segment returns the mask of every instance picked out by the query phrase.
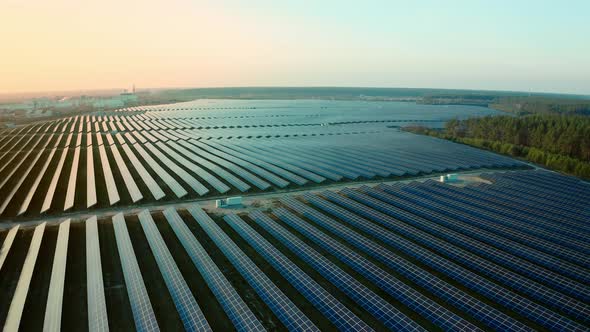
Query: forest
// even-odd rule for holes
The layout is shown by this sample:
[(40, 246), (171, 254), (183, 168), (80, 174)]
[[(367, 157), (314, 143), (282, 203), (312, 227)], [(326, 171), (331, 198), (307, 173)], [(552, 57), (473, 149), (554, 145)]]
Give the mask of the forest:
[(409, 127), (404, 129), (415, 133), (430, 135), (520, 158), (545, 166), (551, 169), (578, 176), (583, 178), (590, 179), (590, 117), (584, 116), (556, 114), (536, 114), (523, 116), (494, 116), (461, 120), (450, 120), (442, 131), (423, 127)]
[(582, 115), (590, 115), (590, 101), (588, 96), (560, 95), (534, 95), (526, 96), (520, 95), (496, 94), (488, 94), (475, 93), (471, 94), (435, 94), (422, 97), (419, 102), (425, 104), (448, 105), (467, 105), (488, 107), (494, 109), (518, 115), (541, 114), (559, 114)]

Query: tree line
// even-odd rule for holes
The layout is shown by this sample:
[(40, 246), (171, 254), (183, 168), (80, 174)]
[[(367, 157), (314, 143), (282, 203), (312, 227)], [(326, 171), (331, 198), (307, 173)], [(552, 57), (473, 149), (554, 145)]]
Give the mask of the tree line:
[(548, 114), (537, 114), (517, 117), (513, 116), (494, 116), (461, 120), (452, 120), (446, 123), (444, 130), (436, 130), (423, 127), (411, 127), (406, 130), (421, 134), (425, 134), (451, 140), (500, 153), (522, 158), (555, 170), (585, 178), (590, 179), (590, 117), (570, 115)]

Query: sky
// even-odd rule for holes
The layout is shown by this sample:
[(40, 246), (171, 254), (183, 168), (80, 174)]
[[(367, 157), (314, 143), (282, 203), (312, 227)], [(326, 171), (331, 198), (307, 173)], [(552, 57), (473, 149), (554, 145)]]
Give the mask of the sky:
[(251, 86), (332, 86), (456, 88), (590, 94), (590, 0), (551, 1), (539, 0), (451, 0), (429, 1), (365, 0), (361, 1), (311, 0), (218, 0), (214, 1), (192, 0), (1, 0), (0, 5), (0, 93), (117, 88), (127, 88), (134, 84), (139, 88)]

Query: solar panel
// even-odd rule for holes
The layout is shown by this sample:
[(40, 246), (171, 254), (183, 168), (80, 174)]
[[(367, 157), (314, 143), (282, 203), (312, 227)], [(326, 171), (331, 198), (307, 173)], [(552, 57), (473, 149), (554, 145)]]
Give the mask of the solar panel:
[(412, 197), (409, 193), (396, 191), (390, 187), (381, 186), (385, 191), (397, 193), (395, 194), (436, 214), (443, 215), (453, 219), (452, 225), (461, 232), (469, 231), (470, 235), (475, 237), (480, 240), (499, 247), (524, 258), (532, 260), (548, 268), (580, 281), (590, 282), (590, 279), (582, 268), (570, 263), (536, 250), (534, 243), (527, 242), (526, 246), (513, 239), (500, 236), (485, 227), (481, 227), (484, 222), (479, 222), (475, 217), (465, 213), (455, 212), (449, 207), (437, 203), (432, 200), (425, 200), (416, 196)]
[(372, 178), (376, 176), (375, 172), (367, 167), (365, 167), (360, 164), (354, 159), (343, 158), (342, 156), (333, 154), (323, 148), (308, 148), (297, 146), (290, 144), (281, 144), (273, 148), (275, 149), (279, 149), (283, 151), (296, 151), (328, 165), (334, 168), (334, 172), (340, 173), (346, 177), (354, 179), (360, 176), (367, 178)]
[[(210, 162), (202, 157), (208, 157), (207, 153), (202, 153), (195, 149), (195, 153), (193, 153), (183, 147), (179, 145), (174, 142), (170, 142), (169, 145), (190, 159), (200, 164), (209, 169), (228, 182), (233, 185), (241, 191), (244, 192), (250, 189), (250, 186), (232, 174), (228, 172), (222, 168), (211, 162)], [(183, 145), (190, 149), (190, 144), (185, 145), (186, 142), (179, 142)], [(210, 158), (209, 159), (216, 161)], [(240, 173), (236, 173), (240, 175)]]
[(87, 171), (86, 179), (87, 185), (87, 195), (86, 193), (87, 201), (87, 208), (94, 206), (97, 202), (97, 196), (96, 191), (95, 180), (94, 163), (93, 150), (92, 146), (88, 146), (86, 150), (87, 154), (87, 161), (86, 165)]
[(254, 331), (265, 331), (263, 326), (240, 297), (229, 281), (226, 278), (213, 261), (178, 214), (174, 208), (166, 208), (163, 213), (171, 227), (187, 252), (193, 263), (205, 280), (209, 288), (213, 293), (232, 322), (235, 328), (239, 331), (253, 330)]
[(160, 136), (162, 136), (167, 142), (167, 140), (176, 141), (179, 139), (178, 137), (172, 134), (172, 131), (164, 130), (163, 130), (159, 132)]
[[(470, 329), (474, 328), (470, 323), (431, 300), (422, 295), (360, 255), (344, 246), (335, 240), (283, 209), (279, 209), (272, 212), (313, 241), (361, 274), (376, 285), (401, 302), (438, 326), (444, 327), (444, 329)], [(458, 297), (459, 292), (453, 292), (450, 286), (407, 262), (395, 256), (391, 259), (404, 276), (411, 276), (410, 280), (417, 281), (417, 285), (433, 285), (438, 289), (436, 293), (446, 295), (443, 300), (453, 296)], [(371, 244), (362, 235), (352, 232), (334, 221), (316, 212), (310, 214), (312, 210), (293, 200), (283, 200), (289, 207), (295, 208), (319, 223), (345, 239), (355, 236), (357, 242), (350, 243), (356, 246), (360, 243)], [(466, 305), (470, 305), (471, 299), (463, 294), (461, 298)], [(373, 300), (366, 302), (376, 306), (377, 301)], [(394, 319), (395, 315), (383, 315), (389, 319)], [(340, 282), (346, 285), (348, 282)], [(452, 300), (447, 302), (454, 304)]]
[(129, 193), (132, 201), (135, 203), (143, 198), (142, 194), (134, 180), (116, 145), (111, 145), (110, 148), (122, 178)]
[[(578, 328), (580, 325), (572, 321), (531, 301), (530, 300), (479, 276), (454, 262), (415, 245), (411, 245), (407, 240), (397, 239), (397, 242), (389, 242), (397, 248), (410, 255), (416, 259), (446, 275), (488, 298), (513, 310), (547, 328), (564, 327)], [(342, 205), (351, 210), (376, 222), (383, 220), (387, 220), (389, 217), (372, 209), (336, 194), (325, 192), (322, 194), (330, 200)], [(387, 256), (382, 256), (379, 252), (375, 253), (384, 264), (391, 262), (391, 258)], [(407, 245), (401, 245), (406, 241)]]
[(64, 164), (68, 149), (64, 148), (62, 150), (60, 159), (56, 167), (51, 181), (46, 193), (44, 201), (42, 207), (40, 211), (42, 213), (48, 210), (51, 206), (53, 199), (54, 194), (57, 187), (58, 181)]
[(159, 331), (159, 327), (153, 310), (133, 248), (125, 222), (123, 214), (119, 213), (113, 217), (112, 221), (115, 233), (116, 240), (127, 291), (135, 323), (136, 329), (140, 331)]
[[(540, 268), (526, 260), (512, 256), (505, 252), (472, 239), (460, 233), (448, 228), (440, 226), (436, 223), (421, 217), (422, 216), (428, 217), (430, 214), (423, 213), (409, 202), (400, 199), (395, 201), (399, 205), (416, 214), (409, 213), (399, 209), (388, 208), (384, 206), (381, 211), (400, 220), (410, 223), (416, 227), (429, 232), (452, 243), (460, 246), (489, 260), (506, 266), (517, 272), (544, 283), (550, 285), (571, 296), (576, 297), (583, 296), (582, 301), (586, 301), (588, 297), (588, 291), (579, 284), (569, 279), (545, 269)], [(365, 193), (372, 196), (393, 202), (395, 197), (374, 190), (362, 188)], [(344, 193), (361, 202), (373, 202), (367, 197), (351, 191), (346, 190)], [(415, 235), (434, 245), (436, 240), (431, 240), (428, 235), (420, 234)], [(509, 271), (496, 271), (497, 278), (503, 278), (504, 275), (510, 275)], [(512, 277), (517, 280), (510, 281), (518, 281), (519, 277)], [(515, 290), (520, 287), (514, 286)], [(387, 224), (385, 219), (383, 224)], [(475, 262), (479, 260), (474, 259)]]
[(19, 278), (4, 324), (3, 331), (17, 331), (19, 327), (31, 281), (42, 240), (46, 224), (44, 221), (43, 223), (35, 227), (33, 235)]
[(132, 131), (131, 133), (135, 136), (140, 143), (145, 144), (147, 141), (139, 131)]
[(137, 158), (129, 146), (125, 144), (122, 147), (125, 153), (130, 160), (133, 166), (139, 174), (141, 178), (144, 182), (155, 199), (158, 200), (164, 197), (165, 193), (162, 190), (157, 183), (143, 165)]
[(590, 258), (585, 255), (586, 251), (586, 244), (575, 240), (561, 236), (552, 232), (548, 232), (539, 228), (533, 226), (529, 223), (519, 226), (518, 220), (512, 217), (508, 218), (495, 214), (490, 213), (476, 207), (467, 205), (455, 199), (446, 198), (432, 193), (421, 191), (413, 186), (404, 186), (404, 194), (421, 202), (428, 200), (429, 205), (435, 207), (443, 205), (447, 208), (439, 211), (445, 214), (483, 229), (490, 231), (507, 238), (517, 241), (524, 241), (527, 245), (550, 253), (563, 259), (571, 261), (585, 267), (590, 267)]
[(116, 139), (119, 143), (121, 145), (125, 145), (126, 143), (126, 141), (124, 139), (123, 134), (119, 133), (117, 133), (114, 135)]
[(340, 330), (370, 330), (371, 328), (310, 277), (302, 270), (244, 222), (241, 218), (236, 215), (231, 214), (224, 217), (225, 221), (239, 234), (278, 271), (282, 274), (285, 279), (287, 280)]
[[(0, 169), (0, 173), (1, 172), (12, 162), (17, 155), (19, 155), (18, 151), (24, 147), (26, 147), (33, 138), (35, 136), (31, 135), (23, 135), (7, 152), (6, 151), (0, 160), (1, 165)], [(28, 138), (25, 142), (21, 144), (21, 143), (25, 137), (29, 137)], [(7, 156), (11, 156), (12, 157), (7, 157)]]
[(104, 144), (102, 135), (103, 134), (99, 133), (94, 134), (96, 135), (97, 146), (103, 145)]
[(110, 205), (112, 205), (120, 201), (120, 197), (115, 183), (111, 168), (110, 163), (108, 159), (104, 145), (99, 145), (99, 152), (100, 156), (103, 175), (105, 182)]
[[(150, 133), (152, 129), (148, 128), (147, 127), (146, 131), (143, 131), (142, 134), (147, 140), (153, 143), (157, 143), (159, 140), (159, 139), (150, 134)], [(141, 122), (140, 124), (142, 124)]]
[(150, 131), (151, 136), (152, 135), (160, 141), (163, 142), (167, 142), (169, 140), (168, 137), (161, 134), (160, 133), (159, 131), (155, 130), (154, 131)]
[(64, 147), (66, 148), (70, 147), (72, 141), (73, 133), (70, 132), (67, 137), (65, 143)]
[(111, 134), (109, 133), (105, 133), (104, 135), (106, 138), (109, 146), (114, 145), (115, 143), (115, 142)]
[(53, 331), (57, 332), (61, 330), (62, 307), (65, 278), (67, 255), (70, 224), (69, 219), (59, 224), (59, 227), (50, 281), (44, 320), (43, 332), (48, 332)]
[[(12, 187), (12, 188), (5, 197), (4, 201), (0, 207), (0, 214), (2, 214), (5, 210), (8, 205), (12, 200), (14, 196), (24, 182), (27, 177), (43, 153), (48, 144), (51, 139), (46, 139), (42, 145), (37, 152), (33, 160), (29, 164), (29, 165), (20, 176), (18, 180)], [(24, 161), (28, 155), (21, 160)]]
[[(555, 209), (548, 205), (520, 195), (516, 195), (505, 188), (499, 191), (494, 191), (481, 187), (473, 187), (464, 189), (459, 192), (452, 192), (473, 201), (484, 203), (491, 208), (497, 209), (507, 213), (515, 214), (547, 229), (557, 232), (583, 239), (590, 233), (590, 227), (578, 224), (586, 218), (572, 211), (565, 211), (562, 209)], [(450, 191), (446, 187), (432, 186), (434, 190), (441, 191)], [(581, 235), (579, 231), (585, 232)]]
[(80, 146), (78, 145), (75, 149), (72, 164), (71, 166), (69, 179), (67, 187), (66, 196), (64, 204), (64, 211), (68, 210), (74, 206), (74, 201), (76, 189), (76, 182), (77, 178), (78, 166), (80, 154)]
[(165, 282), (178, 312), (185, 328), (188, 331), (198, 330), (199, 331), (209, 331), (211, 328), (193, 296), (164, 241), (159, 232), (157, 227), (148, 210), (144, 210), (137, 215), (143, 229), (154, 257)]
[(22, 137), (19, 138), (19, 136), (15, 135), (10, 136), (6, 135), (3, 139), (3, 143), (0, 147), (0, 151), (5, 150), (3, 149), (7, 146), (9, 146), (9, 144), (17, 139), (17, 138), (22, 139)]
[(14, 241), (16, 235), (20, 226), (18, 223), (16, 226), (12, 227), (5, 238), (1, 248), (0, 249), (0, 272), (11, 248)]
[[(191, 162), (173, 150), (166, 144), (162, 142), (159, 142), (155, 144), (162, 149), (166, 153), (180, 164), (183, 165), (199, 176), (201, 178), (208, 183), (220, 193), (224, 193), (230, 190), (229, 186), (222, 182), (214, 176), (209, 173), (196, 164)], [(174, 141), (170, 143), (175, 144)]]
[(289, 330), (293, 330), (320, 331), (267, 276), (261, 271), (251, 259), (242, 252), (239, 248), (199, 206), (193, 204), (187, 209), (193, 217), (234, 266), (281, 321)]
[(289, 182), (275, 175), (275, 174), (279, 175), (288, 180), (299, 185), (305, 185), (308, 181), (300, 176), (281, 168), (261, 160), (240, 153), (226, 148), (223, 146), (212, 144), (206, 145), (192, 139), (191, 143), (200, 147), (200, 148), (243, 167), (253, 173), (258, 175), (267, 180), (273, 183), (278, 187), (283, 188), (289, 185)]
[(290, 164), (310, 172), (335, 181), (340, 181), (343, 176), (319, 167), (305, 157), (292, 158), (295, 157), (282, 153), (279, 151), (267, 151), (260, 148), (260, 146), (252, 144), (247, 146), (235, 145), (231, 147), (238, 147), (249, 150), (256, 156), (260, 155), (269, 158), (267, 161), (276, 165), (279, 166), (279, 163), (275, 163), (274, 160), (283, 163)]
[(188, 194), (186, 190), (165, 170), (146, 152), (140, 144), (133, 144), (133, 145), (139, 154), (147, 163), (150, 167), (166, 184), (174, 193), (178, 198), (180, 198)]
[(145, 144), (145, 146), (164, 164), (174, 172), (185, 182), (198, 194), (202, 196), (206, 194), (210, 191), (196, 179), (191, 175), (172, 161), (167, 157), (159, 150), (149, 143)]
[(309, 179), (317, 183), (323, 182), (326, 179), (322, 177), (298, 167), (285, 163), (280, 162), (276, 163), (277, 167), (269, 160), (262, 156), (251, 156), (245, 153), (241, 153), (239, 147), (229, 145), (213, 144), (209, 143), (209, 145), (218, 149), (223, 152), (244, 160), (261, 167), (299, 185), (303, 185), (308, 182), (305, 178)]
[(303, 161), (306, 161), (315, 167), (313, 171), (317, 172), (317, 169), (322, 169), (324, 174), (320, 173), (318, 174), (328, 177), (326, 174), (335, 174), (351, 180), (356, 180), (360, 175), (359, 173), (344, 165), (339, 165), (338, 163), (319, 156), (310, 151), (303, 151), (296, 149), (292, 150), (284, 146), (274, 144), (271, 146), (266, 146), (258, 145), (257, 147), (263, 149), (272, 154), (275, 154), (287, 157), (292, 162), (296, 159)]
[(440, 195), (446, 197), (451, 197), (459, 202), (491, 212), (496, 213), (504, 217), (513, 218), (522, 225), (527, 224), (565, 236), (581, 240), (585, 239), (586, 234), (580, 234), (574, 230), (568, 227), (563, 227), (565, 220), (554, 215), (546, 214), (536, 209), (530, 209), (525, 206), (512, 204), (504, 199), (498, 199), (495, 197), (473, 191), (466, 192), (466, 190), (443, 184), (439, 185), (438, 181), (430, 181), (425, 185), (416, 187), (416, 189)]
[[(3, 187), (14, 174), (17, 170), (24, 162), (33, 151), (41, 144), (42, 148), (41, 150), (46, 146), (49, 140), (45, 139), (46, 140), (41, 140), (42, 136), (41, 135), (33, 142), (33, 148), (28, 150), (23, 156), (19, 158), (15, 165), (12, 165), (9, 170), (9, 173), (3, 177), (0, 181), (0, 189), (4, 188)], [(1, 168), (4, 168), (9, 165), (14, 158), (18, 155), (21, 155), (18, 153), (14, 153), (13, 157)], [(40, 152), (38, 150), (38, 155)], [(44, 141), (44, 143), (40, 142)]]
[[(361, 158), (360, 159), (358, 154), (353, 154), (358, 150), (354, 149), (341, 149), (324, 147), (318, 152), (320, 155), (331, 156), (334, 160), (346, 163), (353, 166), (360, 171), (363, 176), (368, 177), (373, 177), (377, 175), (384, 177), (392, 176), (392, 172), (389, 166), (376, 160), (374, 155), (366, 155)], [(402, 171), (398, 171), (394, 173), (399, 176), (405, 173)], [(311, 147), (306, 146), (306, 150)]]
[(96, 215), (85, 221), (86, 231), (86, 263), (88, 312), (88, 323), (89, 331), (109, 331), (103, 281), (101, 260), (100, 255), (99, 239)]

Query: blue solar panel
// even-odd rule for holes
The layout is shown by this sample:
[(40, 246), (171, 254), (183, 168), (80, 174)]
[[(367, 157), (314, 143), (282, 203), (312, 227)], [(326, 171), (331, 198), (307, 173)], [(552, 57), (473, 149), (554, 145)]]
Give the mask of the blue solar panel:
[(280, 176), (297, 184), (302, 185), (306, 184), (308, 182), (305, 178), (313, 181), (317, 183), (323, 182), (326, 179), (322, 177), (293, 165), (286, 163), (280, 162), (275, 159), (267, 157), (263, 155), (257, 154), (252, 155), (250, 151), (243, 149), (236, 145), (221, 145), (221, 143), (215, 144), (208, 143), (212, 146), (234, 156), (257, 165), (275, 173)]
[[(328, 280), (356, 302), (358, 304), (391, 329), (396, 330), (421, 330), (421, 327), (414, 322), (389, 303), (387, 302), (315, 250), (259, 211), (255, 211), (250, 214), (251, 218), (267, 231), (280, 241)], [(388, 281), (386, 277), (382, 277), (381, 286), (388, 289)], [(349, 260), (345, 258), (341, 258), (345, 263), (350, 264)], [(392, 284), (390, 288), (394, 288), (397, 284)], [(360, 270), (365, 274), (366, 270)], [(281, 210), (274, 212), (281, 213)]]
[(100, 332), (109, 330), (103, 279), (97, 220), (96, 215), (85, 221), (86, 231), (86, 262), (87, 288), (88, 322), (88, 327), (89, 331), (96, 331)]
[[(590, 277), (585, 269), (579, 266), (552, 256), (548, 253), (537, 250), (541, 248), (547, 249), (547, 246), (538, 246), (534, 245), (533, 241), (527, 242), (528, 246), (518, 242), (514, 238), (508, 239), (493, 232), (482, 222), (475, 217), (468, 214), (455, 211), (449, 206), (435, 203), (431, 200), (427, 200), (403, 191), (384, 185), (378, 186), (386, 192), (394, 194), (425, 209), (429, 210), (435, 215), (440, 216), (435, 220), (439, 221), (452, 219), (456, 230), (463, 232), (471, 230), (470, 234), (485, 242), (489, 242), (493, 245), (499, 246), (503, 249), (527, 259), (529, 259), (557, 272), (580, 281), (590, 283)], [(588, 258), (576, 253), (575, 256), (581, 256), (580, 260), (588, 260)], [(442, 216), (448, 217), (445, 220)]]
[[(260, 182), (263, 181), (253, 176), (254, 182), (248, 177), (251, 175), (235, 165), (224, 160), (216, 157), (184, 141), (180, 141), (179, 144), (174, 143), (170, 143), (171, 146), (189, 158), (196, 162), (197, 162), (210, 169), (223, 179), (227, 181), (243, 192), (248, 191), (251, 187), (246, 183), (226, 170), (207, 160), (207, 158), (233, 171), (240, 176), (256, 185)], [(271, 186), (267, 183), (265, 183), (258, 188), (265, 189)]]
[(465, 188), (465, 192), (491, 195), (518, 206), (524, 206), (530, 209), (539, 211), (560, 217), (559, 223), (565, 223), (570, 228), (575, 228), (582, 229), (589, 233), (590, 227), (582, 223), (590, 217), (590, 215), (585, 216), (582, 210), (576, 207), (570, 208), (561, 202), (557, 202), (549, 198), (543, 198), (539, 196), (534, 196), (532, 191), (519, 192), (517, 187), (509, 186), (482, 186)]
[(538, 216), (547, 223), (551, 223), (556, 225), (556, 227), (566, 225), (567, 229), (576, 230), (581, 230), (590, 234), (590, 225), (584, 225), (584, 221), (590, 217), (582, 215), (584, 210), (576, 209), (569, 209), (560, 204), (548, 199), (541, 198), (516, 192), (505, 186), (498, 188), (487, 185), (485, 186), (474, 186), (463, 189), (464, 193), (472, 196), (483, 195), (488, 199), (494, 199), (496, 203), (509, 206), (517, 207), (518, 210), (523, 209), (529, 214)]
[(231, 214), (224, 217), (225, 221), (268, 261), (291, 284), (305, 297), (328, 319), (340, 330), (371, 330), (371, 328), (335, 298), (302, 270), (243, 221), (239, 216)]
[[(515, 311), (533, 321), (547, 328), (552, 329), (558, 328), (577, 329), (582, 328), (579, 324), (571, 320), (545, 308), (530, 300), (483, 278), (476, 274), (451, 261), (415, 245), (408, 244), (407, 246), (395, 246), (399, 249), (437, 270), (443, 273), (493, 301)], [(327, 198), (359, 214), (377, 222), (391, 218), (370, 208), (338, 195), (332, 193), (332, 195)], [(382, 257), (381, 259), (386, 265), (390, 258)]]
[(125, 222), (124, 215), (120, 213), (114, 216), (112, 220), (119, 254), (123, 271), (126, 287), (137, 331), (159, 331), (159, 327), (153, 310), (133, 248)]
[[(191, 150), (197, 154), (214, 162), (226, 168), (240, 176), (260, 189), (263, 190), (270, 188), (270, 184), (239, 166), (233, 163), (222, 158), (216, 156), (212, 154), (207, 151), (189, 143), (181, 141), (180, 144)], [(232, 178), (223, 174), (223, 178), (228, 181)], [(238, 189), (242, 190), (239, 186)], [(228, 172), (224, 172), (230, 175)]]
[(518, 219), (513, 216), (507, 217), (501, 214), (481, 208), (473, 204), (469, 205), (457, 199), (451, 194), (440, 195), (419, 189), (421, 186), (417, 184), (411, 184), (403, 187), (403, 191), (407, 193), (414, 194), (422, 198), (430, 201), (448, 206), (450, 210), (465, 214), (466, 213), (476, 218), (484, 225), (479, 227), (510, 237), (522, 239), (527, 243), (534, 241), (558, 251), (563, 252), (564, 256), (571, 257), (572, 249), (578, 255), (583, 257), (588, 256), (577, 253), (580, 251), (584, 253), (588, 252), (588, 245), (554, 232), (549, 231), (533, 225), (529, 222), (525, 223), (520, 223)]
[[(582, 285), (551, 271), (539, 267), (523, 259), (516, 257), (464, 235), (449, 228), (443, 227), (432, 221), (447, 220), (444, 216), (437, 217), (425, 210), (399, 198), (379, 191), (366, 188), (360, 188), (366, 194), (398, 207), (380, 204), (368, 197), (349, 190), (342, 191), (351, 197), (391, 216), (444, 239), (449, 242), (460, 246), (489, 260), (506, 266), (533, 279), (551, 286), (565, 293), (585, 301), (589, 296), (587, 287)], [(403, 229), (409, 234), (416, 234), (415, 237), (430, 241), (423, 237), (422, 233), (416, 233), (407, 227)], [(401, 226), (383, 220), (383, 224), (394, 230)], [(509, 273), (495, 273), (501, 278)], [(413, 212), (409, 213), (400, 208)]]
[(138, 214), (139, 220), (147, 239), (157, 264), (169, 291), (184, 326), (187, 331), (197, 330), (202, 331), (209, 331), (211, 328), (193, 296), (164, 241), (159, 232), (148, 210), (144, 210)]
[(249, 257), (244, 254), (241, 250), (198, 205), (192, 205), (187, 209), (199, 224), (246, 280), (281, 321), (290, 330), (319, 330), (300, 310), (256, 265)]
[(219, 156), (233, 162), (266, 179), (281, 188), (285, 188), (290, 183), (284, 180), (274, 174), (279, 175), (288, 180), (299, 185), (303, 185), (307, 183), (307, 180), (295, 174), (257, 158), (251, 157), (233, 150), (231, 150), (221, 145), (211, 144), (207, 145), (193, 141), (193, 144), (195, 144), (211, 153)]
[(469, 187), (469, 189), (463, 188), (460, 189), (450, 185), (442, 184), (436, 181), (428, 181), (423, 185), (418, 187), (422, 190), (443, 195), (451, 196), (456, 200), (460, 201), (466, 204), (499, 214), (505, 217), (513, 218), (517, 222), (525, 224), (531, 224), (556, 233), (581, 240), (585, 240), (589, 234), (581, 234), (577, 231), (569, 227), (563, 227), (567, 220), (566, 218), (560, 217), (556, 214), (551, 214), (545, 213), (541, 210), (531, 208), (521, 203), (516, 204), (507, 200), (508, 199), (490, 195), (483, 192), (478, 192)]
[[(453, 305), (477, 318), (489, 327), (515, 330), (524, 328), (517, 321), (490, 307), (473, 298), (426, 271), (403, 259), (390, 253), (384, 248), (372, 241), (342, 225), (334, 220), (314, 210), (291, 198), (285, 198), (281, 201), (323, 227), (346, 240), (350, 244), (372, 256), (379, 258), (386, 254), (388, 261), (387, 265), (439, 297), (449, 304)], [(440, 307), (436, 303), (412, 294), (413, 295), (399, 300), (430, 319), (435, 320), (437, 324), (449, 327), (459, 323), (463, 324), (460, 318)], [(343, 209), (310, 194), (305, 196), (313, 204), (337, 216), (355, 226), (378, 238), (384, 238), (379, 235), (387, 232), (385, 230), (364, 219), (354, 216)], [(349, 260), (353, 266), (367, 260), (352, 252)], [(320, 235), (316, 240), (318, 244), (333, 242), (333, 246), (337, 248), (338, 244), (325, 235)], [(403, 245), (403, 240), (398, 241)], [(372, 279), (369, 274), (367, 278)]]
[(263, 326), (238, 294), (231, 284), (225, 277), (187, 226), (174, 208), (167, 208), (163, 213), (171, 227), (187, 252), (193, 263), (198, 270), (232, 322), (235, 328), (239, 331), (265, 331)]

